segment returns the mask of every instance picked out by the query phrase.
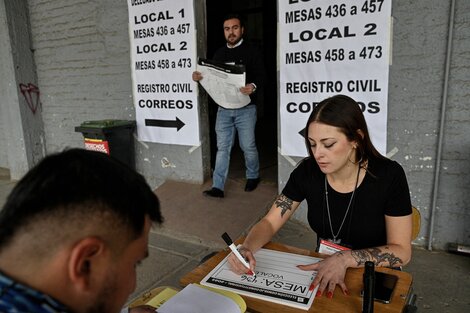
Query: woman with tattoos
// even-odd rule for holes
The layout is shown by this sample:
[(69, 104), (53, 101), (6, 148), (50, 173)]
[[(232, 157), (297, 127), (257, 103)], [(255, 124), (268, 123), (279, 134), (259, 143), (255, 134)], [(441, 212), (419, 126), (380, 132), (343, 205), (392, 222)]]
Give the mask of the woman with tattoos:
[[(322, 101), (315, 107), (308, 120), (306, 128), (306, 144), (309, 155), (295, 168), (282, 192), (277, 198), (268, 213), (250, 231), (240, 249), (254, 271), (256, 263), (253, 253), (270, 241), (273, 236), (293, 214), (303, 200), (307, 200), (308, 210), (308, 222), (317, 235), (319, 252), (331, 254), (330, 256), (315, 264), (297, 266), (304, 270), (317, 270), (318, 274), (313, 282), (314, 286), (319, 286), (317, 296), (324, 294), (331, 299), (338, 284), (344, 294), (348, 294), (348, 289), (344, 282), (345, 273), (348, 267), (363, 267), (366, 261), (373, 261), (376, 266), (397, 267), (407, 264), (411, 258), (412, 209), (408, 185), (403, 168), (396, 162), (381, 155), (372, 144), (364, 117), (357, 102), (345, 95), (338, 95)], [(233, 255), (229, 259), (233, 271), (240, 274), (248, 271)]]

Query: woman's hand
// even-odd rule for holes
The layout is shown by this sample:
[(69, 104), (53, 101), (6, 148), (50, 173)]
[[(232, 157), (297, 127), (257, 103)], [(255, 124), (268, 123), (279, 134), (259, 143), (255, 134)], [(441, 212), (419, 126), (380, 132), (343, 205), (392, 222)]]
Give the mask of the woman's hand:
[(317, 275), (312, 283), (314, 287), (319, 286), (317, 293), (318, 298), (325, 293), (328, 298), (332, 298), (333, 296), (336, 285), (338, 285), (342, 290), (344, 294), (348, 295), (349, 293), (346, 286), (344, 282), (344, 278), (348, 267), (346, 262), (346, 258), (340, 253), (336, 253), (318, 262), (313, 264), (305, 265), (298, 265), (297, 268), (304, 270), (313, 270), (317, 271)]
[(251, 269), (254, 273), (255, 264), (256, 266), (256, 261), (254, 257), (252, 252), (248, 249), (242, 246), (240, 246), (239, 251), (241, 255), (245, 258), (250, 265), (250, 269), (246, 268), (244, 264), (240, 262), (236, 256), (232, 253), (231, 252), (228, 258), (228, 260), (232, 271), (239, 275), (241, 275), (246, 273)]

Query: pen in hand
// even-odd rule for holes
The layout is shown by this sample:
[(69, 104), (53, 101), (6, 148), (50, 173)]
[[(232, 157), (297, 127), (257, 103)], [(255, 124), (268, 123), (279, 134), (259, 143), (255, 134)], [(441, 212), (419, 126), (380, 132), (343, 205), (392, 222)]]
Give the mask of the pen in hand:
[(247, 268), (249, 269), (248, 274), (254, 276), (252, 277), (256, 277), (256, 275), (251, 269), (249, 264), (245, 259), (240, 253), (234, 244), (232, 240), (229, 235), (225, 232), (226, 233), (222, 234), (222, 237), (225, 242), (229, 247), (232, 252), (243, 265)]

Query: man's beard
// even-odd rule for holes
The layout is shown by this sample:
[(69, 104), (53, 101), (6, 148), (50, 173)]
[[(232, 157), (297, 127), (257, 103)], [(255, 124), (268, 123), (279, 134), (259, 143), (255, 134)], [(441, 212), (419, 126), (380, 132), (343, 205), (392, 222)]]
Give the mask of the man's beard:
[(231, 45), (233, 46), (237, 44), (241, 41), (242, 37), (237, 38), (235, 41), (231, 41), (231, 38), (236, 38), (236, 36), (232, 36), (228, 38), (227, 42)]
[(113, 302), (114, 298), (113, 295), (117, 293), (115, 291), (120, 287), (116, 285), (116, 281), (113, 275), (108, 275), (107, 279), (105, 284), (98, 294), (95, 299), (95, 303), (93, 303), (91, 307), (87, 309), (86, 313), (118, 313), (119, 311), (114, 312), (112, 309), (115, 305)]

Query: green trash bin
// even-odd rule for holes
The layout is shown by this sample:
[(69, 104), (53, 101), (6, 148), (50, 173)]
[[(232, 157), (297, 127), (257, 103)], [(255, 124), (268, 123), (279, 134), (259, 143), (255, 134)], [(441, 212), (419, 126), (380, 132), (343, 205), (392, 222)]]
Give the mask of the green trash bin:
[(84, 121), (80, 126), (75, 127), (75, 131), (83, 134), (85, 146), (85, 149), (103, 152), (119, 160), (134, 169), (135, 169), (135, 157), (133, 135), (134, 130), (136, 125), (135, 121), (123, 120), (114, 120), (110, 119), (106, 120)]

